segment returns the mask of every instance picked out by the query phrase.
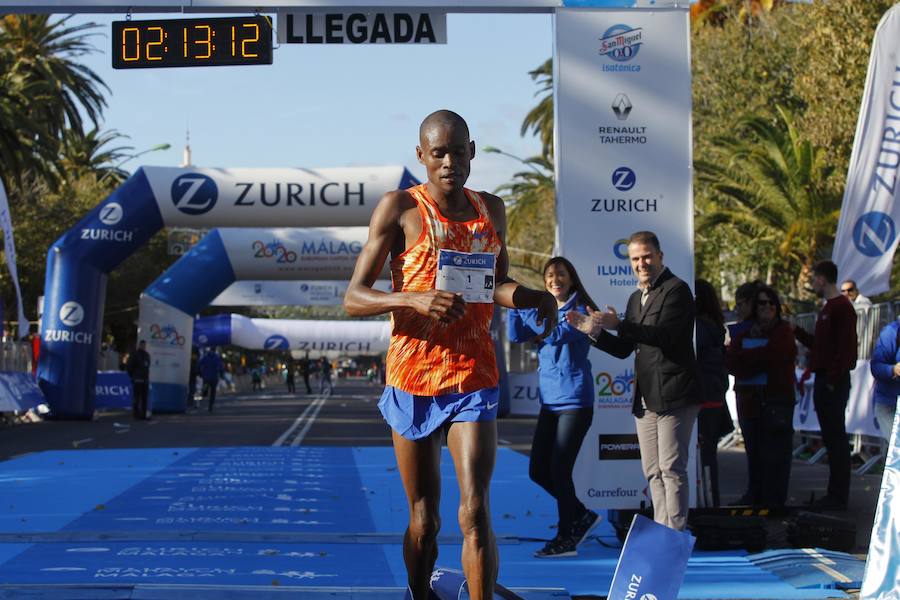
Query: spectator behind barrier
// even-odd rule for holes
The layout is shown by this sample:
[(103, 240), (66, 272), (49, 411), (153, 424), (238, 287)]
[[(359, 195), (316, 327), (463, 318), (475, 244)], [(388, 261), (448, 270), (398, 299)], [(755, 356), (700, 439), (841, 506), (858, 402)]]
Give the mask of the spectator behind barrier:
[(870, 369), (875, 381), (873, 397), (875, 415), (882, 437), (889, 442), (897, 404), (897, 398), (900, 393), (900, 345), (897, 340), (900, 335), (900, 321), (894, 320), (886, 325), (881, 331), (873, 351), (870, 363)]
[(726, 364), (730, 373), (736, 376), (735, 390), (739, 390), (742, 401), (740, 408), (741, 423), (748, 463), (748, 492), (738, 503), (775, 508), (783, 508), (786, 501), (792, 460), (793, 414), (795, 400), (794, 385), (794, 368), (797, 351), (791, 325), (782, 318), (782, 308), (777, 292), (768, 286), (761, 286), (757, 290), (752, 307), (751, 326), (737, 334), (726, 351)]
[(728, 388), (728, 379), (725, 366), (725, 333), (724, 318), (719, 300), (715, 290), (711, 284), (705, 280), (695, 280), (696, 330), (697, 355), (703, 403), (698, 418), (698, 434), (704, 491), (709, 490), (711, 497), (711, 505), (716, 507), (720, 506), (720, 499), (717, 455), (718, 441), (733, 430), (733, 424), (725, 402), (725, 395)]

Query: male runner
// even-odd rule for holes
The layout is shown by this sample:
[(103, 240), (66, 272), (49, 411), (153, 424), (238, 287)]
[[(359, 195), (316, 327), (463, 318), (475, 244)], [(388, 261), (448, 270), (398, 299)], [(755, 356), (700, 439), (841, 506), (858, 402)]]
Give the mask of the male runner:
[[(394, 448), (411, 515), (403, 541), (410, 593), (415, 600), (428, 599), (429, 580), (437, 557), (436, 539), (439, 528), (440, 454), (445, 429), (460, 488), (459, 524), (463, 535), (462, 563), (472, 600), (492, 597), (497, 573), (497, 548), (490, 521), (489, 486), (495, 459), (497, 439), (498, 373), (489, 328), (494, 302), (510, 308), (537, 308), (547, 333), (557, 325), (556, 301), (548, 292), (527, 289), (508, 277), (508, 257), (504, 239), (506, 219), (504, 204), (497, 196), (464, 189), (475, 150), (466, 122), (454, 112), (443, 110), (430, 114), (420, 125), (417, 158), (427, 171), (427, 184), (387, 193), (375, 209), (370, 222), (368, 239), (359, 257), (343, 303), (350, 316), (365, 316), (392, 313), (392, 335), (386, 362), (387, 384), (378, 407), (391, 427)], [(389, 254), (394, 293), (387, 293), (371, 289)]]

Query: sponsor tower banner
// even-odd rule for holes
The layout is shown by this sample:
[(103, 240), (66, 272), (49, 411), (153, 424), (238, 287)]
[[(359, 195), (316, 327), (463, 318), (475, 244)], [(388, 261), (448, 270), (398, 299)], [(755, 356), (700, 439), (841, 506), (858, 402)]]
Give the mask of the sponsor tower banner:
[[(638, 284), (627, 257), (627, 236), (638, 230), (653, 230), (660, 239), (666, 267), (693, 287), (691, 101), (688, 10), (684, 8), (615, 10), (593, 9), (559, 9), (556, 14), (554, 82), (555, 88), (557, 203), (557, 252), (572, 261), (589, 293), (601, 308), (608, 304), (623, 314), (627, 300)], [(630, 405), (634, 387), (633, 355), (622, 361), (594, 349), (591, 354), (596, 391), (594, 420), (576, 464), (575, 479), (579, 497), (591, 508), (635, 508), (650, 502), (635, 445), (635, 427)], [(690, 480), (695, 481), (692, 460)]]
[(888, 291), (893, 258), (898, 240), (897, 224), (900, 220), (900, 186), (897, 179), (900, 174), (900, 56), (897, 51), (897, 41), (900, 37), (900, 5), (896, 5), (884, 15), (875, 34), (850, 163), (833, 253), (833, 261), (837, 264), (841, 280), (852, 278), (868, 297)]

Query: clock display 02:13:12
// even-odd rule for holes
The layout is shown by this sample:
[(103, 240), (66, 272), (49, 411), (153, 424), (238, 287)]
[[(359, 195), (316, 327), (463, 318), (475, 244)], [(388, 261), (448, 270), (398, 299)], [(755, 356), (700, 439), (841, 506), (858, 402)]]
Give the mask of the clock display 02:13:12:
[(113, 67), (117, 69), (167, 67), (272, 64), (272, 27), (268, 18), (261, 16), (199, 19), (180, 19), (133, 21), (117, 21), (112, 23), (112, 41)]

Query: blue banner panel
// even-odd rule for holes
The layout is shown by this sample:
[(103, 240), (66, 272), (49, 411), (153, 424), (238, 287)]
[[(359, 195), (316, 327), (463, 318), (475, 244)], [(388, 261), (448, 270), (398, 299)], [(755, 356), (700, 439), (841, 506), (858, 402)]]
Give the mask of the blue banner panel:
[(45, 399), (31, 373), (15, 372), (8, 372), (2, 371), (0, 375), (0, 412), (23, 412), (36, 407), (40, 404), (45, 403)]
[(232, 317), (230, 313), (199, 318), (194, 321), (193, 341), (193, 345), (198, 347), (211, 346), (222, 346), (231, 344), (231, 329)]
[(666, 527), (638, 514), (634, 518), (621, 553), (608, 596), (609, 600), (629, 600), (652, 597), (661, 600), (676, 600), (679, 592), (696, 538), (689, 533)]
[(188, 386), (180, 384), (157, 382), (151, 382), (148, 397), (150, 404), (149, 408), (152, 413), (183, 413), (187, 410), (188, 396)]
[(95, 408), (119, 408), (130, 409), (132, 405), (133, 393), (132, 381), (128, 374), (122, 371), (98, 371), (96, 376), (95, 393)]
[(162, 218), (144, 172), (141, 168), (121, 186), (52, 245), (48, 253), (45, 287), (45, 303), (41, 326), (41, 347), (37, 373), (39, 384), (46, 397), (53, 417), (60, 418), (90, 419), (93, 415), (96, 372), (105, 297), (107, 274), (129, 256), (163, 226)]
[(207, 235), (184, 256), (177, 261), (148, 287), (145, 293), (190, 315), (194, 315), (207, 306), (217, 296), (235, 281), (235, 275), (225, 247), (218, 230), (213, 230)]

